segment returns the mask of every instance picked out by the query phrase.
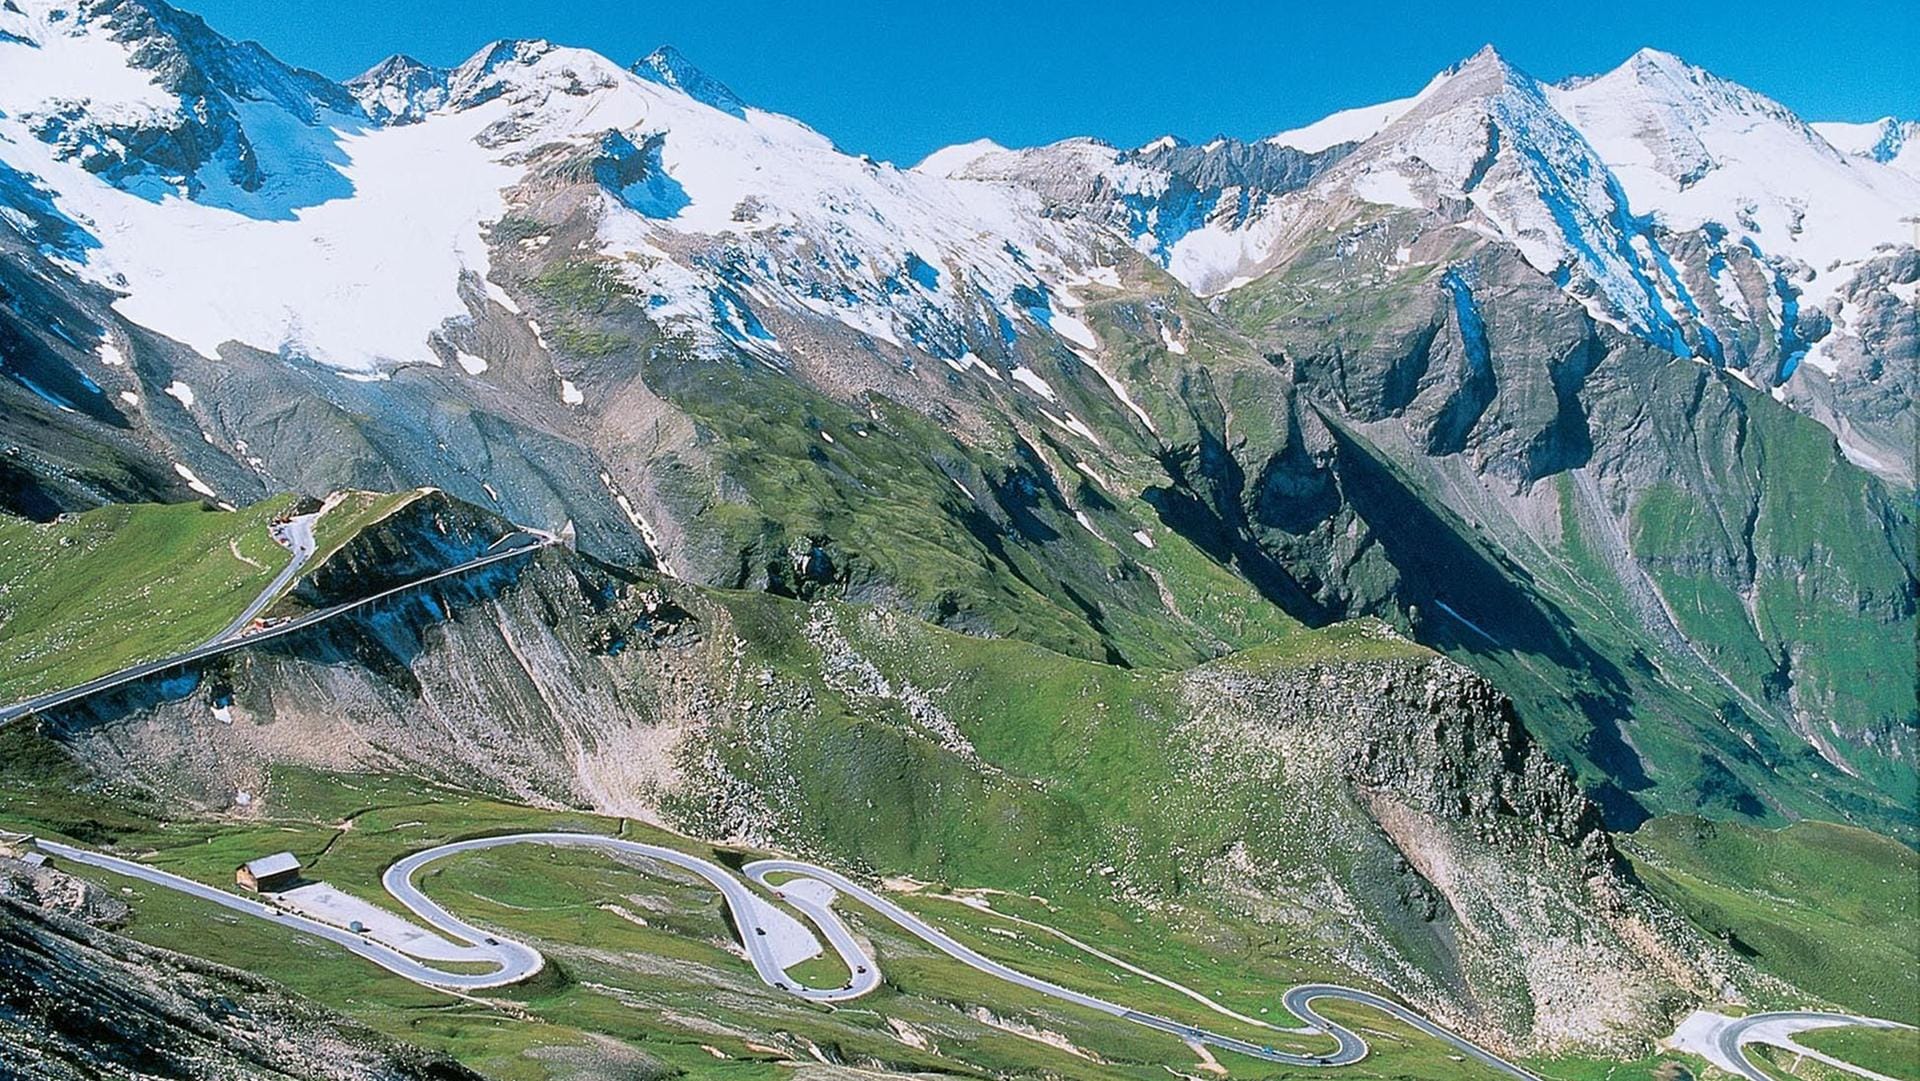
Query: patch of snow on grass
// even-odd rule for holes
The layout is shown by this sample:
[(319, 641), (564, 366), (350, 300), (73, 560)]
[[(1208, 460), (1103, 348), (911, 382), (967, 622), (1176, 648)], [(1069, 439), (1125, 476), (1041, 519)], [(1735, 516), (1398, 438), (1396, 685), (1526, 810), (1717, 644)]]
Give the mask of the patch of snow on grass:
[(1084, 461), (1077, 461), (1073, 463), (1077, 470), (1104, 488), (1111, 488), (1105, 477)]
[(1039, 411), (1050, 421), (1063, 429), (1081, 436), (1098, 445), (1102, 445), (1099, 437), (1078, 418), (1070, 412), (1066, 412), (1064, 418), (1056, 415), (1050, 411), (1043, 408)]
[(1048, 382), (1031, 368), (1020, 366), (1012, 370), (1012, 378), (1040, 395), (1049, 402), (1058, 401), (1058, 396)]
[(483, 284), (486, 295), (497, 304), (510, 313), (517, 315), (521, 314), (521, 309), (511, 296), (501, 287), (488, 278), (482, 278)]
[(1146, 412), (1133, 398), (1125, 385), (1111, 375), (1092, 357), (1083, 353), (1076, 352), (1076, 356), (1102, 379), (1118, 400), (1138, 418), (1149, 431), (1157, 434), (1157, 428)]
[(1189, 352), (1185, 342), (1174, 336), (1171, 330), (1165, 323), (1160, 323), (1159, 328), (1160, 335), (1167, 352), (1176, 355), (1185, 355)]
[(1054, 311), (1050, 321), (1051, 328), (1062, 337), (1083, 348), (1091, 350), (1099, 348), (1098, 338), (1087, 324), (1079, 318), (1060, 311)]

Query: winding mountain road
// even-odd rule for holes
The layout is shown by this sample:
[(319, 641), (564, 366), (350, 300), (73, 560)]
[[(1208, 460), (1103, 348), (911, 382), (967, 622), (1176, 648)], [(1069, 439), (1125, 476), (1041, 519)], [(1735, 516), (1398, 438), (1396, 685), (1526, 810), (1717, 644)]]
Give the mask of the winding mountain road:
[(275, 528), (275, 536), (290, 552), (290, 561), (243, 611), (218, 633), (208, 640), (207, 645), (217, 644), (238, 637), (265, 608), (281, 595), (302, 570), (315, 551), (314, 525), (322, 512), (293, 517)]
[[(721, 892), (749, 959), (761, 979), (769, 985), (813, 1001), (832, 1002), (862, 996), (878, 985), (878, 973), (835, 915), (826, 910), (827, 923), (820, 924), (856, 979), (846, 987), (821, 989), (803, 986), (790, 979), (778, 962), (765, 931), (768, 911), (779, 912), (721, 865), (669, 848), (603, 835), (558, 832), (516, 834), (458, 841), (410, 854), (391, 865), (383, 875), (382, 884), (395, 899), (436, 930), (473, 943), (496, 941), (483, 931), (457, 918), (421, 892), (413, 880), (424, 867), (453, 855), (519, 844), (535, 844), (566, 848), (589, 848), (655, 860), (691, 872)], [(513, 961), (503, 958), (503, 970), (491, 976), (488, 986), (516, 982), (539, 967), (518, 972)], [(786, 898), (817, 921), (824, 907), (794, 896)]]
[(1775, 1077), (1747, 1056), (1745, 1048), (1750, 1043), (1765, 1043), (1793, 1051), (1874, 1081), (1888, 1081), (1892, 1079), (1793, 1042), (1794, 1034), (1816, 1029), (1843, 1026), (1883, 1028), (1911, 1028), (1898, 1022), (1862, 1016), (1809, 1011), (1771, 1011), (1732, 1017), (1703, 1010), (1686, 1017), (1670, 1042), (1678, 1049), (1698, 1054), (1725, 1070), (1751, 1081), (1775, 1081)]
[(474, 990), (501, 985), (502, 973), (513, 972), (512, 980), (524, 979), (541, 969), (545, 961), (538, 952), (520, 944), (502, 942), (494, 949), (503, 968), (497, 973), (467, 974), (445, 972), (358, 933), (279, 908), (265, 902), (217, 888), (145, 864), (40, 838), (36, 845), (47, 854), (72, 863), (100, 869), (162, 887), (337, 944), (410, 981), (444, 990)]
[(32, 713), (50, 709), (190, 663), (302, 630), (395, 595), (559, 543), (558, 538), (516, 531), (501, 538), (480, 555), (421, 578), (394, 586), (369, 596), (310, 612), (278, 625), (238, 638), (224, 634), (194, 649), (134, 665), (71, 687), (0, 707), (0, 726)]
[(1308, 984), (1289, 989), (1282, 1000), (1289, 1011), (1335, 1041), (1335, 1049), (1322, 1055), (1296, 1054), (1138, 1010), (1031, 976), (982, 954), (885, 897), (837, 872), (806, 862), (782, 859), (759, 860), (743, 867), (745, 877), (803, 914), (821, 931), (852, 975), (841, 987), (811, 988), (789, 976), (778, 960), (765, 928), (772, 918), (789, 918), (741, 879), (717, 863), (658, 845), (595, 834), (535, 832), (456, 841), (407, 855), (388, 867), (381, 882), (396, 901), (433, 930), (492, 955), (496, 968), (480, 973), (442, 972), (369, 937), (125, 859), (49, 841), (38, 842), (49, 854), (168, 888), (333, 941), (416, 983), (451, 991), (469, 991), (515, 983), (537, 973), (545, 963), (537, 949), (492, 935), (452, 914), (423, 893), (415, 880), (426, 867), (455, 855), (520, 844), (590, 849), (654, 860), (692, 873), (721, 892), (750, 963), (765, 984), (809, 1001), (834, 1003), (871, 993), (880, 983), (879, 964), (859, 944), (832, 903), (843, 895), (962, 964), (1006, 982), (1072, 1004), (1173, 1035), (1183, 1041), (1292, 1066), (1339, 1066), (1361, 1061), (1369, 1051), (1365, 1039), (1315, 1010), (1314, 1003), (1332, 998), (1377, 1008), (1495, 1069), (1526, 1081), (1541, 1079), (1381, 995), (1331, 984)]

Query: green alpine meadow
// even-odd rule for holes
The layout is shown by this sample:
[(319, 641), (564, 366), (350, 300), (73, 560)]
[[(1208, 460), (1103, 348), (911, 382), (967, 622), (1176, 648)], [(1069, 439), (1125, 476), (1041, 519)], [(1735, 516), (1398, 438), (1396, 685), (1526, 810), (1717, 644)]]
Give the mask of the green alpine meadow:
[[(545, 10), (515, 0), (410, 13), (128, 0), (0, 0), (0, 1079), (439, 1081), (1361, 1078), (1396, 1081), (1920, 1081), (1920, 682), (1916, 678), (1916, 401), (1920, 399), (1920, 121), (1817, 119), (1869, 107), (1884, 72), (1792, 90), (1799, 67), (1727, 61), (1752, 87), (1655, 48), (1617, 12), (1594, 16), (1589, 40), (1475, 8), (1419, 43), (1394, 19), (1342, 28), (1408, 46), (1375, 52), (1295, 11), (1164, 12), (1162, 36), (1215, 49), (1203, 88), (1284, 16), (1301, 46), (1216, 105), (1228, 136), (1119, 137), (1171, 109), (1184, 65), (1133, 63), (1094, 111), (1065, 83), (1138, 20), (1085, 16), (1051, 67), (1023, 60), (1061, 11), (1023, 11), (959, 131), (944, 73), (979, 44), (930, 10), (772, 12)], [(1484, 24), (1496, 41), (1439, 69), (1380, 74)], [(667, 45), (628, 63), (606, 51), (699, 25), (709, 70)], [(1800, 49), (1871, 44), (1840, 9)], [(1696, 33), (1701, 57), (1732, 57), (1733, 25)], [(1334, 50), (1351, 78), (1307, 84)], [(879, 152), (938, 135), (907, 165)], [(834, 135), (783, 113), (812, 102)]]

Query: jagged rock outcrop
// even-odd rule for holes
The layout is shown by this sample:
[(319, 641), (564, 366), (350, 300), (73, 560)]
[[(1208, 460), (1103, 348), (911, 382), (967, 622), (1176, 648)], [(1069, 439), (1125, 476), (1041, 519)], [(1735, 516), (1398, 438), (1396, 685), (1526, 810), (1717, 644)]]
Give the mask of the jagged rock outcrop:
[(125, 902), (93, 884), (45, 864), (38, 864), (0, 855), (0, 898), (36, 908), (98, 928), (114, 929), (125, 923), (131, 909)]
[(1601, 824), (1600, 811), (1518, 723), (1510, 703), (1481, 678), (1442, 658), (1405, 658), (1273, 669), (1223, 662), (1196, 670), (1181, 682), (1190, 713), (1177, 742), (1197, 785), (1224, 771), (1248, 770), (1269, 790), (1285, 827), (1278, 853), (1240, 844), (1209, 863), (1206, 878), (1254, 910), (1265, 909), (1276, 922), (1314, 928), (1317, 909), (1332, 909), (1354, 922), (1332, 948), (1345, 964), (1402, 987), (1418, 987), (1425, 1006), (1496, 1042), (1523, 1031), (1536, 1051), (1599, 1046), (1623, 1051), (1666, 1022), (1680, 1003), (1734, 993), (1757, 978), (1646, 897)]
[(447, 1057), (398, 1043), (294, 995), (261, 976), (145, 945), (102, 927), (125, 916), (126, 906), (85, 882), (48, 866), (23, 872), (0, 859), (0, 1075), (19, 1081), (67, 1081), (164, 1077), (193, 1081), (234, 1081), (295, 1076), (327, 1081), (466, 1081), (477, 1076)]

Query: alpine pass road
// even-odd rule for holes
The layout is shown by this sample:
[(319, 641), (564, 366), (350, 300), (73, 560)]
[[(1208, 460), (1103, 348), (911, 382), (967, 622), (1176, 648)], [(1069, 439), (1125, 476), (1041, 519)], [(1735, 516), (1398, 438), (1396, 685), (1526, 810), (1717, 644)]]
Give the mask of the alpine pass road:
[(517, 943), (499, 942), (493, 949), (502, 968), (494, 972), (473, 975), (445, 972), (355, 932), (288, 911), (137, 862), (39, 838), (36, 843), (47, 854), (77, 864), (105, 870), (179, 892), (333, 942), (405, 978), (424, 985), (447, 990), (469, 990), (495, 986), (521, 979), (538, 972), (545, 962), (539, 952)]
[(1288, 1010), (1337, 1043), (1333, 1051), (1319, 1055), (1294, 1054), (1136, 1010), (1028, 975), (979, 953), (886, 898), (836, 872), (802, 861), (775, 859), (750, 863), (742, 870), (750, 880), (808, 917), (844, 962), (852, 979), (840, 987), (814, 989), (787, 975), (774, 950), (767, 924), (788, 916), (721, 865), (670, 848), (601, 835), (559, 832), (536, 832), (456, 841), (405, 856), (387, 868), (381, 883), (397, 902), (434, 930), (491, 957), (497, 967), (481, 974), (441, 971), (367, 936), (128, 860), (45, 840), (38, 843), (49, 854), (168, 888), (333, 941), (399, 975), (426, 986), (453, 991), (468, 991), (514, 983), (540, 971), (544, 958), (533, 948), (489, 933), (458, 918), (421, 892), (415, 881), (422, 869), (449, 856), (518, 844), (591, 849), (654, 860), (691, 872), (721, 892), (751, 965), (765, 984), (810, 1001), (839, 1002), (871, 992), (880, 982), (878, 961), (867, 955), (831, 905), (838, 896), (846, 896), (953, 959), (1006, 982), (1095, 1011), (1173, 1035), (1184, 1041), (1292, 1066), (1336, 1066), (1359, 1062), (1369, 1051), (1364, 1038), (1315, 1011), (1315, 1001), (1341, 999), (1379, 1009), (1491, 1067), (1527, 1081), (1541, 1081), (1534, 1074), (1475, 1045), (1405, 1007), (1374, 993), (1328, 984), (1301, 985), (1286, 992), (1283, 1001)]
[(314, 524), (325, 511), (294, 517), (272, 528), (275, 538), (287, 548), (290, 554), (289, 562), (244, 610), (206, 644), (216, 644), (239, 636), (266, 607), (279, 597), (299, 573), (315, 551)]
[(131, 666), (72, 687), (48, 693), (0, 708), (0, 725), (28, 714), (54, 708), (179, 666), (292, 633), (406, 591), (558, 543), (555, 537), (516, 532), (499, 539), (483, 554), (437, 572), (363, 598), (310, 612), (279, 625), (238, 637), (223, 635), (189, 651)]
[(1702, 1009), (1685, 1018), (1669, 1042), (1678, 1049), (1701, 1055), (1716, 1066), (1752, 1081), (1775, 1081), (1773, 1076), (1746, 1056), (1745, 1047), (1751, 1043), (1767, 1043), (1865, 1077), (1891, 1081), (1881, 1075), (1793, 1042), (1792, 1037), (1798, 1032), (1845, 1025), (1881, 1028), (1908, 1028), (1901, 1023), (1868, 1017), (1808, 1011), (1761, 1012), (1734, 1018)]
[[(420, 892), (412, 880), (427, 865), (456, 854), (518, 844), (538, 844), (556, 847), (589, 848), (647, 858), (689, 871), (708, 882), (722, 894), (750, 960), (760, 978), (768, 985), (814, 1001), (838, 1001), (863, 995), (878, 985), (879, 974), (835, 915), (825, 912), (830, 923), (820, 924), (855, 979), (841, 988), (815, 989), (792, 982), (775, 957), (764, 926), (769, 912), (779, 913), (721, 865), (675, 850), (635, 841), (592, 834), (547, 832), (506, 835), (453, 842), (409, 855), (392, 864), (383, 875), (382, 885), (404, 906), (437, 930), (472, 943), (493, 942), (484, 932), (460, 920)], [(800, 910), (817, 919), (824, 907), (790, 898)], [(509, 983), (524, 976), (500, 973), (490, 981), (495, 984)]]

